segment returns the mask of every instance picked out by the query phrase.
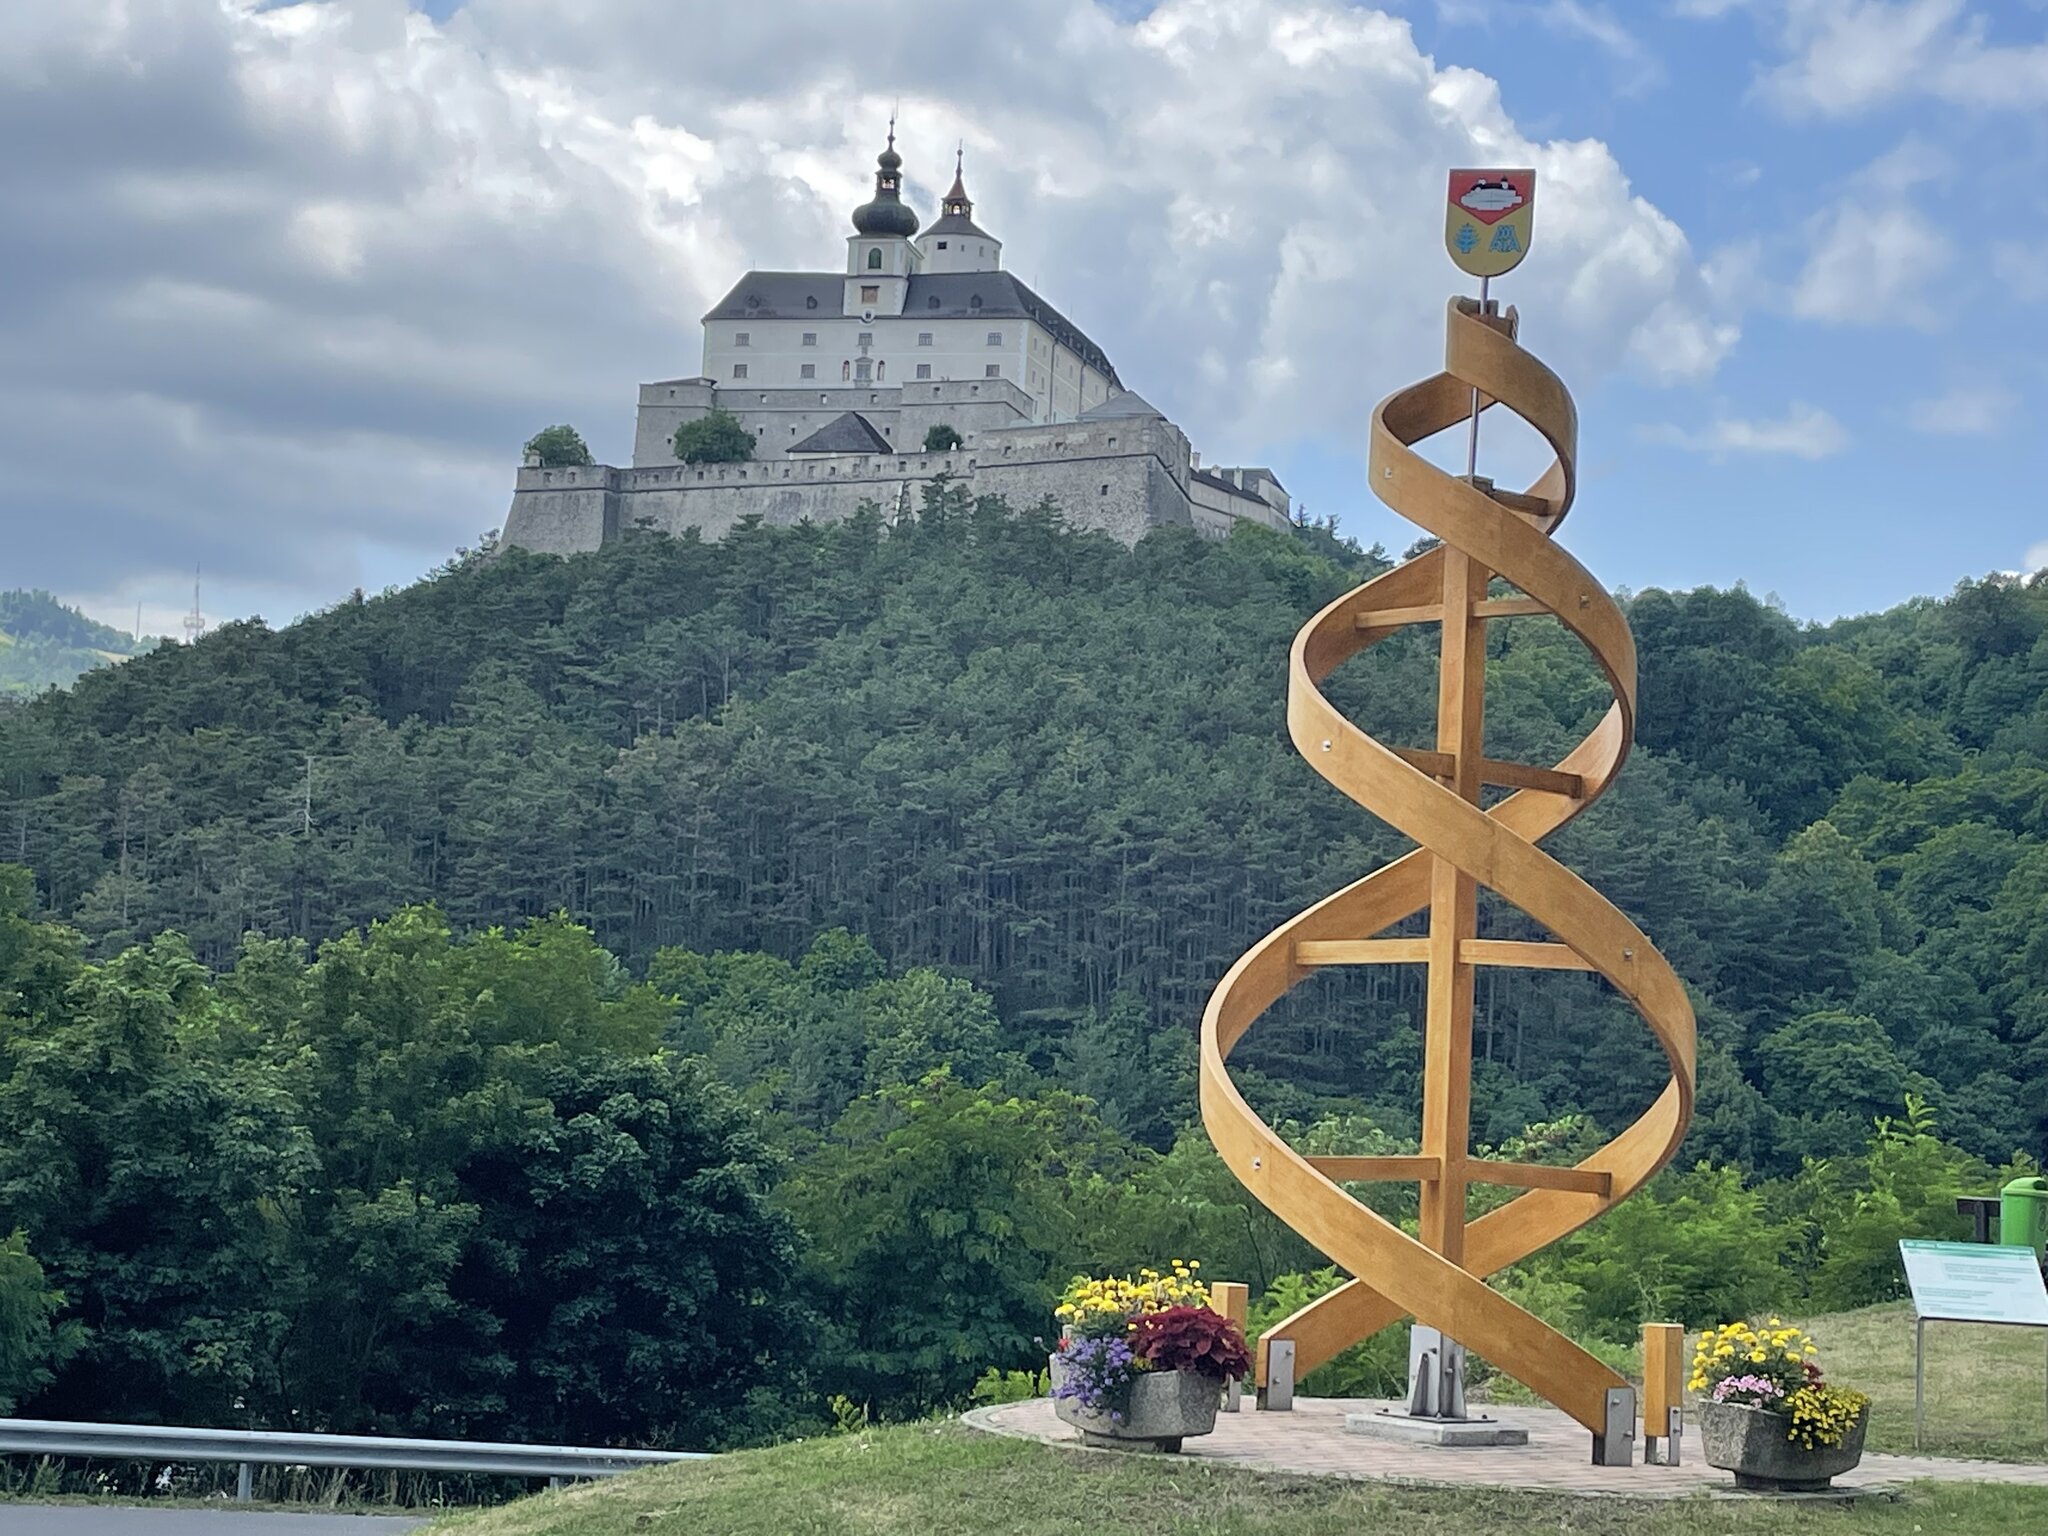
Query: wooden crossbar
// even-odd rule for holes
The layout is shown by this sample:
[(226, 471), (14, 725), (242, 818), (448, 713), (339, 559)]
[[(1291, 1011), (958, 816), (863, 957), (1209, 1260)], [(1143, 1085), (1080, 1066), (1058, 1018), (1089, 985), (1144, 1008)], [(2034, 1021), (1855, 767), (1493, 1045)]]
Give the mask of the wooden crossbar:
[[(1355, 622), (1360, 631), (1394, 628), (1414, 623), (1441, 623), (1442, 604), (1420, 604), (1376, 609), (1357, 615)], [(1472, 605), (1473, 617), (1489, 620), (1528, 616), (1548, 616), (1553, 611), (1537, 599), (1526, 597), (1510, 597), (1479, 600)]]
[(1525, 1188), (1559, 1190), (1608, 1196), (1612, 1189), (1612, 1174), (1606, 1171), (1542, 1165), (1474, 1160), (1466, 1164), (1467, 1176), (1471, 1181)]
[[(1606, 1171), (1521, 1163), (1474, 1160), (1464, 1164), (1469, 1181), (1516, 1187), (1608, 1195), (1612, 1190), (1612, 1175)], [(1432, 1156), (1365, 1156), (1319, 1155), (1306, 1157), (1309, 1166), (1337, 1182), (1426, 1182), (1441, 1178), (1442, 1161)]]
[[(1301, 966), (1425, 963), (1430, 959), (1428, 938), (1296, 941), (1293, 959)], [(1559, 970), (1594, 970), (1589, 963), (1565, 945), (1543, 942), (1467, 939), (1460, 943), (1459, 957), (1465, 964)]]
[(1528, 616), (1548, 616), (1553, 611), (1537, 599), (1528, 597), (1484, 599), (1474, 605), (1474, 617), (1489, 619)]
[(1474, 939), (1467, 939), (1461, 943), (1460, 958), (1468, 964), (1559, 970), (1594, 970), (1593, 966), (1569, 947), (1555, 943)]
[(1440, 604), (1419, 605), (1383, 608), (1358, 615), (1356, 621), (1359, 630), (1371, 630), (1397, 628), (1413, 623), (1441, 623), (1442, 609)]
[(1488, 492), (1494, 501), (1511, 511), (1527, 516), (1536, 517), (1548, 516), (1556, 510), (1554, 504), (1547, 498), (1495, 488)]
[(1388, 939), (1297, 941), (1294, 946), (1294, 957), (1297, 965), (1310, 966), (1357, 964), (1420, 963), (1428, 960), (1429, 941), (1425, 938)]
[[(1519, 763), (1488, 758), (1480, 761), (1481, 782), (1501, 787), (1525, 788), (1563, 795), (1576, 799), (1584, 796), (1584, 782), (1581, 776)], [(1451, 754), (1424, 749), (1397, 747), (1391, 749), (1406, 762), (1435, 777), (1448, 779), (1454, 776), (1456, 764)]]
[(1437, 1158), (1424, 1156), (1312, 1156), (1305, 1158), (1309, 1165), (1333, 1180), (1342, 1182), (1435, 1180), (1441, 1173), (1441, 1163)]

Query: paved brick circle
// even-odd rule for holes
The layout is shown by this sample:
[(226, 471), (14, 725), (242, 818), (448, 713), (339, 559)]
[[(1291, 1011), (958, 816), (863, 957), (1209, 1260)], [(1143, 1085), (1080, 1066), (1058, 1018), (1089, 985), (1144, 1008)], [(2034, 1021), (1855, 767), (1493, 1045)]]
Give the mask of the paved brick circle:
[[(1687, 1427), (1678, 1466), (1597, 1467), (1590, 1464), (1590, 1435), (1558, 1410), (1537, 1407), (1489, 1406), (1483, 1410), (1529, 1432), (1528, 1446), (1444, 1448), (1401, 1445), (1348, 1433), (1342, 1427), (1346, 1412), (1372, 1411), (1387, 1404), (1359, 1399), (1299, 1398), (1290, 1413), (1259, 1413), (1248, 1399), (1239, 1414), (1220, 1414), (1214, 1434), (1186, 1440), (1183, 1457), (1274, 1473), (1388, 1481), (1404, 1484), (1466, 1486), (1654, 1499), (1737, 1494), (1731, 1474), (1705, 1466), (1697, 1430)], [(1912, 1480), (1977, 1481), (2048, 1487), (2048, 1466), (1868, 1453), (1854, 1471), (1834, 1480), (1835, 1496), (1887, 1495)], [(974, 1409), (963, 1422), (985, 1432), (1079, 1448), (1078, 1432), (1055, 1418), (1049, 1398)]]

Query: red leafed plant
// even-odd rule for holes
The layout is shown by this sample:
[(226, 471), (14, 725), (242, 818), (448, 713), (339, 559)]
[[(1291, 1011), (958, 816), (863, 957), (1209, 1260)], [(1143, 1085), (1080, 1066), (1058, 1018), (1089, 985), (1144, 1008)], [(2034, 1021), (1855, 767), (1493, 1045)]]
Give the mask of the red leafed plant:
[(1235, 1322), (1206, 1307), (1180, 1305), (1138, 1316), (1132, 1321), (1130, 1337), (1134, 1355), (1157, 1370), (1189, 1370), (1220, 1381), (1241, 1379), (1250, 1371), (1251, 1359), (1242, 1330)]

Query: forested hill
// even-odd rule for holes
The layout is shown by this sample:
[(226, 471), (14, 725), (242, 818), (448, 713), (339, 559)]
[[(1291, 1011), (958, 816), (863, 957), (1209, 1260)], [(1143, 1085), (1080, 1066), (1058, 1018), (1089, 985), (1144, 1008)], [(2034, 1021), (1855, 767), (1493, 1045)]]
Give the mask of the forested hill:
[(41, 590), (0, 590), (0, 695), (31, 693), (54, 686), (64, 686), (84, 672), (139, 653), (148, 643), (93, 620)]
[[(245, 931), (319, 939), (428, 900), (469, 931), (566, 908), (636, 969), (663, 945), (800, 954), (827, 928), (865, 934), (895, 967), (935, 963), (990, 987), (1011, 1046), (1045, 1065), (1083, 1018), (1122, 990), (1182, 1031), (1229, 960), (1275, 921), (1399, 851), (1398, 840), (1311, 774), (1283, 738), (1285, 648), (1303, 616), (1386, 562), (1323, 534), (1153, 535), (1135, 550), (952, 492), (910, 526), (746, 527), (716, 546), (649, 535), (568, 561), (509, 553), (273, 631), (248, 622), (142, 658), (0, 716), (0, 854), (33, 867), (44, 906), (104, 953), (174, 927), (212, 964), (230, 961)], [(1873, 617), (1805, 629), (1742, 592), (1642, 593), (1629, 603), (1641, 657), (1641, 742), (1617, 787), (1553, 846), (1646, 926), (1699, 995), (1705, 1044), (1699, 1121), (1687, 1154), (1774, 1168), (1864, 1144), (1871, 1120), (1924, 1095), (1946, 1135), (1994, 1159), (2042, 1147), (2048, 1020), (2048, 583), (1980, 582)], [(1481, 990), (1478, 1134), (1496, 1140), (1571, 1110), (1619, 1125), (1652, 1093), (1662, 1071), (1633, 1015), (1581, 975), (1489, 973)], [(1358, 1108), (1394, 1130), (1413, 1125), (1420, 975), (1386, 971), (1313, 983), (1250, 1047), (1271, 1104), (1300, 1118)], [(1587, 729), (1608, 700), (1579, 648), (1552, 620), (1494, 625), (1489, 751), (1547, 762)], [(1336, 679), (1338, 702), (1385, 740), (1424, 743), (1433, 717), (1433, 633), (1418, 629), (1373, 650)]]

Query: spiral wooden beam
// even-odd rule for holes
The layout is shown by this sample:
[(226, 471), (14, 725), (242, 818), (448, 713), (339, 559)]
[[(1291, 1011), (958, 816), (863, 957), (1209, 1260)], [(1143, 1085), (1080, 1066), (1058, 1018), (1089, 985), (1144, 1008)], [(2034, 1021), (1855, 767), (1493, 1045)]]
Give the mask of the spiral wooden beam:
[[(1375, 493), (1441, 544), (1339, 598), (1298, 631), (1290, 655), (1288, 723), (1294, 745), (1329, 783), (1416, 842), (1417, 848), (1278, 926), (1234, 963), (1209, 1000), (1201, 1029), (1200, 1086), (1204, 1124), (1224, 1161), (1261, 1202), (1354, 1278), (1268, 1330), (1259, 1347), (1261, 1383), (1273, 1340), (1292, 1339), (1299, 1375), (1404, 1316), (1442, 1330), (1601, 1435), (1617, 1374), (1483, 1280), (1583, 1225), (1635, 1191), (1674, 1155), (1689, 1121), (1694, 1093), (1695, 1019), (1682, 983), (1638, 926), (1537, 844), (1608, 788), (1632, 744), (1636, 691), (1634, 642), (1617, 604), (1552, 536), (1574, 500), (1577, 422), (1573, 402), (1556, 375), (1516, 343), (1517, 319), (1457, 298), (1448, 307), (1446, 371), (1390, 396), (1372, 412), (1369, 476)], [(1639, 1013), (1669, 1061), (1670, 1082), (1637, 1121), (1574, 1168), (1477, 1161), (1468, 1152), (1474, 968), (1488, 965), (1585, 970), (1603, 976)], [(1422, 1148), (1414, 1158), (1300, 1155), (1250, 1109), (1228, 1075), (1229, 1055), (1260, 1016), (1293, 987), (1326, 965), (1427, 964)], [(1486, 626), (1526, 615), (1553, 615), (1586, 645), (1609, 682), (1614, 701), (1592, 733), (1551, 769), (1487, 759), (1482, 748)], [(1386, 746), (1339, 714), (1318, 687), (1339, 664), (1412, 624), (1441, 624), (1438, 729), (1434, 751)], [(1554, 461), (1527, 493), (1514, 494), (1434, 468), (1412, 446), (1497, 404), (1529, 423), (1548, 442)], [(1420, 1231), (1413, 1237), (1350, 1195), (1341, 1184), (1375, 1179), (1420, 1183)], [(1493, 941), (1476, 936), (1476, 891), (1483, 885), (1548, 929), (1556, 942)], [(1519, 1187), (1527, 1192), (1467, 1223), (1467, 1187), (1474, 1182)], [(1427, 911), (1427, 936), (1382, 937), (1386, 929)], [(1488, 596), (1495, 576), (1522, 595)], [(1485, 785), (1512, 791), (1483, 806)]]

